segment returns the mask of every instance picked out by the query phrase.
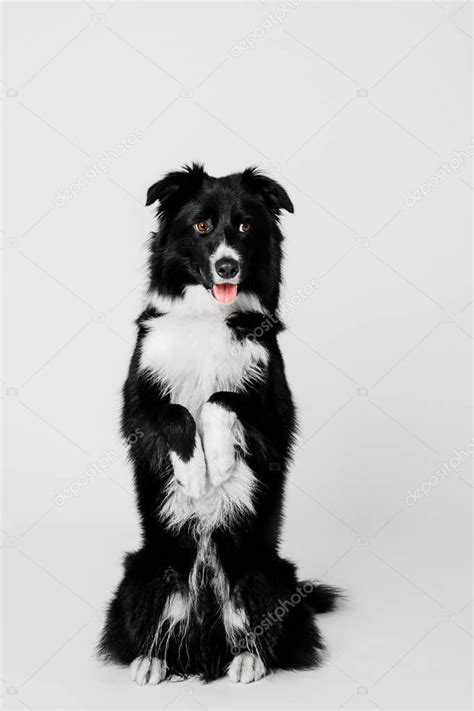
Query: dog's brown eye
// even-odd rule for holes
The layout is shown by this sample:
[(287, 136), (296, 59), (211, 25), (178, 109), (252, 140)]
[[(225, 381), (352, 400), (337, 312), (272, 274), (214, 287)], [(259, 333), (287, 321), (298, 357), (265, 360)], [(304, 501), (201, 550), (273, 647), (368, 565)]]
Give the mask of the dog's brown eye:
[(207, 233), (209, 230), (210, 226), (208, 221), (204, 220), (202, 220), (195, 224), (195, 228), (198, 233), (203, 234)]
[(250, 223), (248, 222), (244, 222), (240, 224), (239, 229), (240, 232), (247, 233), (251, 231), (252, 227)]

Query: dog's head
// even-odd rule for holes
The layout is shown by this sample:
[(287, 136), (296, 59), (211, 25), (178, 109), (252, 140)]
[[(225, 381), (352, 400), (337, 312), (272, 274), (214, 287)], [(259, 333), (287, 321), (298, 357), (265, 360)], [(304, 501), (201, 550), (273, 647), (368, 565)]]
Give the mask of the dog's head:
[(200, 285), (222, 304), (232, 304), (239, 294), (255, 294), (268, 309), (275, 311), (279, 294), (282, 233), (279, 228), (279, 215), (283, 209), (293, 213), (293, 205), (282, 186), (253, 167), (242, 172), (219, 178), (209, 176), (200, 165), (193, 165), (171, 173), (149, 188), (146, 205), (150, 205), (158, 201), (159, 228), (152, 238), (150, 268), (151, 288), (156, 289), (163, 295), (173, 297), (181, 296), (188, 285)]

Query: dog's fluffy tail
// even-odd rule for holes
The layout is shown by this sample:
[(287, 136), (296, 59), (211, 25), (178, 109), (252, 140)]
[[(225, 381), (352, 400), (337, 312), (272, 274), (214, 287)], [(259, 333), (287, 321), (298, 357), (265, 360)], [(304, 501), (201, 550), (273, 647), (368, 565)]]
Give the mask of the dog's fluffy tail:
[(298, 584), (299, 589), (304, 590), (304, 601), (313, 609), (315, 613), (322, 613), (331, 612), (336, 609), (344, 597), (343, 591), (335, 587), (324, 584), (317, 581), (304, 581)]

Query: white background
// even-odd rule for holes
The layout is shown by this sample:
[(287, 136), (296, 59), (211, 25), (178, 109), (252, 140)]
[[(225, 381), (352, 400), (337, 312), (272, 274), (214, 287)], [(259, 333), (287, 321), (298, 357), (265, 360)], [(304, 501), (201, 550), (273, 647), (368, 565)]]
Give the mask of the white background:
[[(295, 2), (277, 22), (273, 3), (99, 3), (89, 0), (76, 3), (5, 3), (5, 217), (3, 237), (7, 298), (4, 388), (6, 456), (3, 523), (5, 647), (2, 700), (7, 708), (466, 708), (470, 707), (471, 571), (470, 384), (472, 295), (470, 279), (471, 161), (455, 155), (471, 145), (471, 6), (465, 2), (379, 3)], [(211, 174), (222, 175), (257, 163), (284, 184), (295, 203), (295, 216), (286, 216), (285, 316), (289, 329), (280, 339), (301, 419), (301, 435), (288, 488), (284, 552), (298, 563), (303, 576), (315, 576), (347, 589), (350, 599), (340, 612), (320, 618), (329, 649), (326, 665), (317, 671), (279, 674), (239, 689), (224, 680), (205, 686), (193, 680), (150, 688), (134, 687), (126, 670), (100, 665), (93, 657), (106, 603), (119, 580), (122, 553), (138, 545), (138, 526), (130, 480), (117, 437), (121, 387), (130, 357), (144, 283), (145, 242), (152, 214), (143, 207), (147, 187), (166, 172), (192, 160), (202, 160)], [(427, 494), (409, 506), (406, 498), (452, 459), (451, 471), (423, 487)], [(106, 153), (106, 170), (88, 182), (83, 176)], [(406, 196), (431, 180), (427, 196), (411, 202)], [(455, 167), (444, 180), (435, 176), (443, 162)], [(319, 286), (306, 298), (297, 295), (314, 280)], [(124, 150), (122, 141), (139, 131), (142, 137)], [(76, 198), (63, 196), (81, 181)]]

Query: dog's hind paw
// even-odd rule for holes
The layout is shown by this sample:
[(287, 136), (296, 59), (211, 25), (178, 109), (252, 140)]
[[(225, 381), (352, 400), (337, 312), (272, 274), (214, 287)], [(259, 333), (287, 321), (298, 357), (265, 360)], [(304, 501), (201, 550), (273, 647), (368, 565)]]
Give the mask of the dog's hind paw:
[(193, 453), (191, 457), (188, 461), (184, 461), (177, 453), (171, 451), (170, 456), (175, 476), (178, 483), (182, 488), (184, 494), (192, 498), (197, 499), (204, 493), (206, 486), (206, 463), (202, 444), (199, 435), (196, 433), (195, 445)]
[(260, 679), (266, 675), (266, 669), (261, 659), (256, 655), (248, 652), (244, 652), (235, 657), (229, 666), (227, 674), (233, 683), (242, 683), (246, 684)]
[(165, 661), (155, 657), (138, 656), (130, 665), (131, 679), (139, 685), (156, 685), (163, 681), (167, 675), (167, 666)]

